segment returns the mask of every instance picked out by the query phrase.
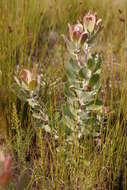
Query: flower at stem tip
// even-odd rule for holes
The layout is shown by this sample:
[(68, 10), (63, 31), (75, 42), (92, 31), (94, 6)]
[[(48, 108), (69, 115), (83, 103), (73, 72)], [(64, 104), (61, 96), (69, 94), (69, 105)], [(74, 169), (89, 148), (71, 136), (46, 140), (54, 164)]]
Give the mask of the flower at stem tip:
[(83, 44), (86, 42), (88, 42), (94, 34), (98, 33), (98, 32), (102, 27), (102, 19), (99, 19), (96, 13), (92, 14), (94, 13), (88, 12), (89, 13), (85, 15), (83, 19), (83, 24), (78, 21), (78, 23), (74, 25), (72, 25), (68, 24), (70, 37), (71, 42), (77, 43), (78, 45)]
[(90, 44), (91, 44), (103, 27), (102, 23), (102, 19), (99, 19), (96, 13), (94, 13), (88, 12), (84, 17), (82, 22), (79, 22), (79, 21), (74, 25), (68, 24), (69, 30), (70, 40), (64, 35), (62, 35), (63, 38), (67, 46), (67, 48), (72, 55), (77, 55), (83, 50), (85, 54), (85, 62), (87, 62), (87, 56)]
[(99, 28), (100, 29), (102, 25), (102, 19), (98, 19), (98, 17), (96, 13), (92, 14), (91, 12), (87, 12), (89, 13), (84, 16), (83, 21), (84, 29), (88, 31), (89, 33), (93, 33), (95, 29), (97, 32)]
[(86, 40), (88, 36), (88, 32), (86, 31), (84, 31), (83, 26), (81, 23), (80, 23), (73, 25), (73, 26), (69, 24), (68, 24), (70, 36), (71, 41), (74, 42), (72, 41), (76, 42), (81, 43), (81, 42)]
[(38, 78), (37, 74), (36, 65), (35, 65), (32, 70), (32, 71), (29, 70), (24, 68), (20, 70), (22, 71), (19, 72), (19, 79), (26, 84), (30, 91), (31, 90), (35, 90), (35, 89), (37, 86), (37, 81), (38, 83), (37, 78)]
[(84, 27), (88, 32), (92, 33), (94, 30), (94, 29), (96, 22), (96, 17), (93, 13), (92, 15), (90, 12), (88, 14), (84, 16), (83, 23), (84, 21)]
[(22, 69), (19, 74), (19, 78), (27, 84), (29, 84), (31, 82), (32, 78), (32, 73), (27, 69)]
[(83, 25), (79, 23), (80, 24), (74, 24), (76, 25), (72, 26), (69, 24), (68, 24), (70, 36), (71, 41), (74, 41), (79, 39), (81, 34), (82, 34), (83, 30)]

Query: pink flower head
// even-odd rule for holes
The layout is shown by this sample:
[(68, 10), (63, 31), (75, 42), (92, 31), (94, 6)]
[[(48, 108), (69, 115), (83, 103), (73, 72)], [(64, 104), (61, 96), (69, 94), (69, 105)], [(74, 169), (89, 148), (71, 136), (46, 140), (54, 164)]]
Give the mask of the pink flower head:
[(31, 71), (27, 69), (22, 69), (19, 74), (19, 78), (22, 82), (23, 80), (28, 86), (32, 80), (36, 80), (37, 75), (36, 72), (36, 65), (34, 65), (33, 69), (31, 70), (33, 71)]
[(88, 31), (90, 33), (92, 33), (94, 30), (96, 22), (96, 15), (95, 14), (91, 14), (90, 11), (84, 18), (83, 20), (84, 24), (84, 29)]
[(19, 74), (19, 76), (20, 80), (24, 81), (27, 85), (31, 82), (32, 78), (32, 73), (27, 69), (22, 69)]
[(74, 27), (73, 34), (72, 32), (73, 39), (79, 39), (79, 38), (83, 31), (83, 25), (81, 24), (76, 24)]
[(10, 156), (9, 156), (6, 158), (4, 154), (2, 153), (4, 152), (0, 152), (0, 165), (2, 166), (0, 172), (0, 186), (3, 187), (7, 186), (9, 184), (11, 177), (11, 166), (12, 160)]
[(71, 41), (75, 41), (74, 40), (78, 41), (80, 37), (81, 33), (82, 35), (83, 29), (83, 25), (79, 23), (77, 24), (76, 24), (73, 26), (72, 27), (69, 23), (68, 27), (69, 25), (69, 30)]
[(32, 70), (33, 71), (31, 71), (27, 69), (22, 69), (19, 74), (19, 79), (26, 84), (26, 85), (30, 91), (36, 90), (35, 89), (37, 86), (37, 81), (38, 83), (37, 79), (36, 66), (37, 65), (35, 65)]

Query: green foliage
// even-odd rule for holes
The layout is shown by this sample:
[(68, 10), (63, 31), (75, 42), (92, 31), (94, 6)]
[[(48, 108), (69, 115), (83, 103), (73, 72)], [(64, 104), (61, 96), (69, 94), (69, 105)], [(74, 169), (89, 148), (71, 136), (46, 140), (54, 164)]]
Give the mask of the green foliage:
[(30, 110), (32, 117), (33, 122), (36, 127), (43, 128), (46, 132), (50, 132), (50, 127), (48, 125), (48, 117), (45, 112), (46, 112), (44, 108), (43, 103), (40, 98), (39, 95), (39, 93), (40, 89), (44, 88), (44, 86), (38, 83), (37, 84), (37, 80), (30, 80), (32, 81), (28, 84), (25, 84), (25, 82), (21, 80), (19, 80), (15, 75), (15, 83), (11, 90), (15, 89), (14, 93), (16, 93), (16, 95), (21, 101), (21, 103), (25, 104), (27, 103), (30, 109)]
[(71, 58), (69, 62), (67, 62), (65, 66), (66, 70), (67, 81), (65, 85), (65, 93), (67, 100), (67, 104), (66, 104), (64, 109), (65, 117), (65, 122), (68, 128), (70, 128), (74, 133), (74, 131), (78, 132), (78, 136), (80, 137), (85, 135), (96, 136), (98, 135), (100, 122), (102, 121), (98, 120), (99, 117), (100, 119), (102, 112), (102, 103), (99, 99), (98, 95), (100, 90), (100, 77), (102, 65), (101, 64), (101, 58), (98, 54), (94, 53), (88, 61), (88, 64), (87, 64), (80, 68), (77, 65), (76, 61), (75, 61)]
[[(88, 136), (88, 135), (93, 137), (98, 136), (99, 132), (99, 128), (101, 121), (102, 107), (102, 103), (99, 99), (98, 95), (101, 88), (100, 83), (100, 77), (102, 68), (102, 64), (101, 57), (98, 53), (94, 53), (94, 54), (90, 52), (91, 44), (91, 39), (96, 36), (102, 27), (102, 20), (98, 19), (97, 15), (93, 14), (89, 12), (83, 19), (83, 24), (79, 23), (73, 26), (69, 25), (70, 41), (64, 36), (63, 36), (70, 54), (74, 56), (69, 61), (65, 63), (66, 74), (67, 80), (65, 86), (65, 94), (67, 99), (67, 103), (64, 110), (65, 116), (65, 122), (67, 127), (78, 134), (79, 139), (83, 136)], [(83, 37), (85, 39), (82, 41)], [(81, 58), (84, 57), (84, 60)], [(69, 45), (72, 44), (73, 46)]]

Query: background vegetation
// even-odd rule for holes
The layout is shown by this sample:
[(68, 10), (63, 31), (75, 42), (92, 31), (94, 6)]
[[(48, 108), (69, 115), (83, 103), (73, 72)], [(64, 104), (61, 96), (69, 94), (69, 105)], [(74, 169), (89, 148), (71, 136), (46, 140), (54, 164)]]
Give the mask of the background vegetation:
[[(0, 69), (2, 73), (0, 73), (0, 146), (13, 156), (12, 179), (8, 189), (33, 189), (57, 190), (82, 189), (87, 190), (102, 189), (106, 190), (111, 189), (115, 190), (120, 189), (127, 190), (127, 103), (126, 99), (127, 91), (127, 13), (127, 0), (116, 0), (81, 0), (48, 0), (31, 0), (29, 1), (21, 0), (6, 0), (0, 0)], [(61, 34), (68, 34), (67, 23), (74, 23), (82, 18), (89, 10), (96, 12), (103, 20), (104, 29), (100, 34), (95, 43), (95, 50), (101, 52), (102, 58), (102, 66), (101, 83), (103, 91), (102, 97), (107, 116), (105, 123), (102, 127), (105, 127), (105, 135), (102, 134), (99, 139), (100, 147), (100, 151), (91, 137), (85, 138), (79, 143), (77, 137), (74, 138), (72, 144), (66, 141), (66, 125), (61, 119), (64, 115), (62, 107), (66, 103), (66, 98), (64, 92), (64, 84), (66, 80), (66, 74), (64, 66), (68, 59), (68, 54), (63, 40)], [(50, 123), (50, 129), (36, 126), (36, 122), (32, 119), (30, 106), (26, 103), (20, 100), (16, 90), (14, 76), (23, 68), (31, 69), (37, 64), (37, 72), (42, 78), (42, 89), (39, 96), (44, 113), (48, 116)]]

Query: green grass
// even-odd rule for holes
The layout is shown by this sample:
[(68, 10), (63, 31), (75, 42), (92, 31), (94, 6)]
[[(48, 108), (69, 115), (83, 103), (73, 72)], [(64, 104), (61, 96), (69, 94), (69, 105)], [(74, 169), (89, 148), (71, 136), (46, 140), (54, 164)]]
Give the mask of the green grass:
[[(7, 142), (3, 145), (13, 156), (12, 181), (7, 189), (15, 189), (16, 185), (18, 190), (22, 189), (41, 190), (74, 190), (72, 189), (89, 190), (108, 190), (127, 189), (127, 128), (127, 102), (126, 104), (127, 86), (126, 68), (127, 60), (127, 9), (126, 11), (127, 0), (117, 3), (112, 0), (86, 0), (82, 1), (74, 0), (54, 0), (50, 1), (34, 0), (27, 1), (23, 0), (7, 0), (0, 0), (0, 69), (2, 72), (2, 83), (0, 87), (0, 119), (0, 128), (5, 130), (2, 135), (6, 133), (5, 138)], [(100, 139), (101, 149), (99, 153), (95, 147), (92, 138), (86, 138), (79, 144), (76, 133), (72, 144), (66, 143), (65, 124), (58, 119), (63, 115), (61, 108), (65, 100), (63, 87), (66, 79), (65, 75), (64, 64), (68, 58), (68, 54), (65, 47), (61, 34), (68, 32), (67, 23), (74, 23), (90, 10), (96, 11), (103, 20), (104, 28), (96, 42), (95, 49), (102, 52), (103, 59), (102, 86), (105, 93), (103, 98), (106, 109), (109, 109), (106, 126), (106, 132), (105, 139), (102, 134)], [(26, 105), (20, 103), (18, 99), (12, 91), (14, 79), (17, 67), (22, 68), (32, 68), (35, 63), (38, 64), (38, 71), (43, 74), (43, 78), (46, 84), (40, 95), (41, 99), (44, 104), (46, 112), (50, 118), (53, 133), (49, 135), (41, 129), (37, 128), (36, 124), (32, 121), (29, 109)], [(59, 138), (55, 140), (54, 132), (56, 132)]]

